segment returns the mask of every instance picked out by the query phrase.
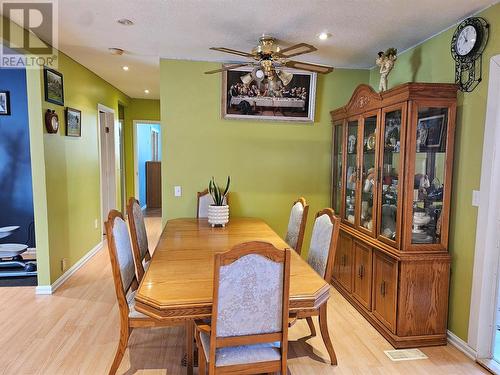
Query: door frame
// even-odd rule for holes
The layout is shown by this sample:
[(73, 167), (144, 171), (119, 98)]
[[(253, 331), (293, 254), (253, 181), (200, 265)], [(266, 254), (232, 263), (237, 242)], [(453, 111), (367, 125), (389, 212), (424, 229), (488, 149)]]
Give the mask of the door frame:
[[(113, 133), (116, 137), (116, 115), (115, 110), (102, 104), (98, 103), (97, 108), (97, 129), (98, 145), (99, 165), (100, 203), (100, 219), (101, 233), (105, 234), (104, 225), (104, 219), (102, 211), (103, 207), (103, 192), (102, 171), (102, 155), (101, 151), (102, 147), (101, 133), (101, 129), (100, 112), (110, 113), (113, 114), (113, 124), (112, 124), (114, 132)], [(112, 154), (115, 155), (115, 168), (116, 169), (116, 151)], [(115, 179), (115, 192), (116, 190), (116, 177)], [(116, 142), (115, 145), (116, 148)]]
[[(137, 200), (139, 196), (139, 190), (138, 167), (138, 152), (137, 133), (137, 129), (140, 124), (152, 124), (159, 125), (161, 129), (161, 120), (154, 121), (156, 120), (133, 120), (133, 144), (134, 172), (133, 170), (134, 176), (134, 194)], [(142, 205), (143, 210), (146, 206), (145, 202), (140, 202)], [(161, 138), (161, 130), (160, 131), (160, 140)]]
[(492, 357), (497, 301), (498, 290), (500, 253), (497, 249), (500, 238), (497, 223), (497, 214), (500, 207), (500, 198), (497, 192), (500, 188), (500, 108), (497, 103), (500, 102), (500, 55), (495, 55), (490, 60), (488, 91), (482, 160), (480, 188), (480, 201), (478, 210), (471, 301), (468, 336), (468, 345), (475, 351), (477, 360), (481, 362), (488, 362)]

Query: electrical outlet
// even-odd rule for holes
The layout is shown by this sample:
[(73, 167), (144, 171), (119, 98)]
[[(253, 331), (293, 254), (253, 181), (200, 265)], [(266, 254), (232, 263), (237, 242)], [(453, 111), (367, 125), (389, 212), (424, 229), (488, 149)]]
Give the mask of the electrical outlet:
[(182, 195), (182, 190), (181, 186), (174, 186), (174, 196), (177, 197), (181, 197)]
[(97, 218), (94, 220), (94, 225), (95, 229), (98, 229), (98, 224), (99, 222)]
[(61, 271), (64, 272), (68, 269), (68, 262), (69, 262), (68, 258), (62, 258), (61, 261)]

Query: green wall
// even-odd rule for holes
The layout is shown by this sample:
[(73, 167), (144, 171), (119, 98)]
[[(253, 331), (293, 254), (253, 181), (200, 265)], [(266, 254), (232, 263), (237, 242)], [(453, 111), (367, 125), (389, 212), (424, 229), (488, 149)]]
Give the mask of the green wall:
[[(69, 258), (69, 266), (74, 264), (102, 240), (100, 221), (101, 217), (100, 198), (100, 179), (98, 135), (98, 103), (115, 110), (116, 118), (118, 114), (118, 102), (127, 107), (130, 100), (126, 95), (72, 59), (60, 52), (59, 56), (58, 69), (64, 76), (64, 86), (65, 106), (82, 110), (82, 138), (66, 137), (64, 125), (64, 107), (45, 102), (42, 86), (41, 96), (43, 113), (49, 108), (57, 111), (61, 125), (58, 134), (44, 133), (44, 143), (50, 258), (50, 279), (53, 283), (62, 273), (61, 266), (61, 258)], [(97, 229), (94, 223), (97, 218), (99, 224)]]
[[(483, 82), (471, 93), (459, 93), (458, 100), (456, 142), (454, 165), (451, 223), (449, 246), (452, 257), (452, 268), (449, 313), (449, 329), (463, 340), (467, 341), (476, 229), (477, 208), (472, 206), (472, 190), (479, 190), (487, 92), (488, 86), (489, 61), (491, 57), (500, 53), (500, 3), (482, 12), (479, 16), (484, 17), (491, 25), (489, 41), (483, 57)], [(455, 65), (450, 53), (450, 44), (455, 26), (420, 45), (399, 55), (394, 69), (389, 76), (389, 87), (410, 81), (427, 82), (454, 82), (454, 73)], [(379, 76), (378, 69), (374, 68), (370, 73), (370, 83), (373, 87), (378, 88)]]
[(134, 187), (135, 178), (134, 173), (133, 124), (134, 119), (135, 120), (160, 121), (160, 101), (152, 99), (131, 99), (129, 105), (125, 111), (125, 157), (126, 189), (127, 197), (135, 196)]
[[(219, 74), (205, 76), (204, 71), (218, 68), (220, 64), (175, 60), (161, 60), (160, 66), (162, 138), (163, 221), (177, 217), (194, 217), (196, 213), (196, 192), (205, 189), (212, 174), (222, 184), (228, 174), (232, 179), (230, 202), (232, 216), (262, 217), (277, 233), (285, 234), (291, 203), (302, 194), (310, 204), (310, 214), (305, 243), (308, 245), (313, 214), (322, 208), (330, 206), (331, 127), (329, 111), (346, 103), (357, 84), (369, 82), (369, 70), (336, 70), (328, 75), (318, 77), (316, 105), (316, 122), (312, 124), (226, 120), (220, 119), (221, 78)], [(182, 197), (177, 198), (173, 196), (174, 185), (182, 185)]]

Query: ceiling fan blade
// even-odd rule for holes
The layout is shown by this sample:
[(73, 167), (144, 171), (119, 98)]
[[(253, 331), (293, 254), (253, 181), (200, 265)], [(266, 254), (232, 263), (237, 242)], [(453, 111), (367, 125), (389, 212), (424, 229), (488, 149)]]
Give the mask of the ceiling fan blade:
[(250, 53), (245, 52), (223, 47), (212, 47), (209, 49), (213, 50), (226, 53), (233, 54), (240, 56), (251, 58), (254, 58), (254, 55)]
[(213, 70), (205, 72), (205, 74), (211, 74), (218, 73), (230, 70), (241, 67), (251, 65), (247, 63), (243, 63), (245, 64), (234, 64), (225, 66), (220, 69)]
[(288, 58), (304, 54), (313, 52), (317, 50), (317, 48), (309, 44), (305, 43), (300, 43), (284, 49), (281, 49), (279, 52), (280, 57)]
[(333, 71), (333, 67), (326, 66), (309, 63), (302, 62), (290, 60), (292, 61), (286, 61), (285, 66), (290, 68), (309, 71), (319, 73), (325, 74), (329, 73)]

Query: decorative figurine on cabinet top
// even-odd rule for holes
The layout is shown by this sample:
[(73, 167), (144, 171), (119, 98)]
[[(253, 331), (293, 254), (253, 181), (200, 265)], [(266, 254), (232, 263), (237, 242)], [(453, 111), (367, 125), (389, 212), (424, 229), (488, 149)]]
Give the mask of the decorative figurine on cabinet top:
[(397, 49), (393, 48), (389, 48), (386, 52), (380, 51), (376, 60), (376, 65), (380, 66), (380, 76), (379, 91), (382, 92), (387, 90), (387, 82), (388, 82), (387, 78), (389, 74), (393, 68), (397, 57)]

